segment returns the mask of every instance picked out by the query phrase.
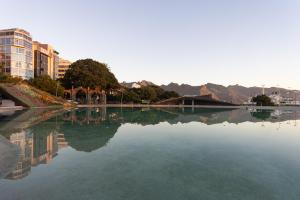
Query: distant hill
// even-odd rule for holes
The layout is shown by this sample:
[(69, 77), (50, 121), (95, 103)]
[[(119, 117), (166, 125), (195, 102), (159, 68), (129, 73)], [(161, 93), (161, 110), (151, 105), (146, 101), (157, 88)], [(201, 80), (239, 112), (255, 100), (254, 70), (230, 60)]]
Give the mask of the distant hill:
[[(227, 87), (220, 85), (209, 83), (199, 86), (193, 86), (186, 84), (182, 84), (180, 85), (176, 83), (170, 83), (170, 84), (160, 86), (165, 90), (174, 91), (181, 95), (201, 95), (212, 94), (215, 99), (233, 103), (240, 104), (248, 100), (249, 98), (262, 93), (262, 87), (246, 87), (238, 85), (231, 85)], [(297, 100), (300, 100), (300, 91), (294, 90), (293, 91), (282, 88), (273, 87), (269, 88), (265, 88), (265, 95), (269, 95), (273, 92), (280, 92), (281, 95), (285, 97), (294, 97), (296, 96)]]
[(141, 86), (142, 87), (148, 86), (155, 85), (155, 84), (149, 81), (143, 80), (142, 81), (134, 82), (121, 82), (120, 84), (125, 87), (130, 88), (132, 88), (134, 84), (137, 85)]
[(178, 94), (182, 96), (185, 95), (199, 95), (199, 86), (193, 86), (186, 84), (182, 84), (180, 85), (176, 83), (171, 83), (167, 85), (161, 85), (161, 87), (165, 90), (170, 91), (174, 91), (178, 93)]
[[(255, 96), (262, 93), (262, 87), (246, 87), (239, 85), (234, 85), (226, 86), (210, 83), (204, 85), (194, 86), (186, 84), (178, 84), (173, 82), (167, 85), (160, 85), (161, 88), (167, 91), (173, 91), (177, 92), (180, 96), (187, 95), (203, 95), (212, 94), (213, 98), (217, 100), (224, 101), (237, 104), (241, 104), (247, 101), (251, 97)], [(274, 87), (269, 88), (265, 88), (265, 94), (268, 95), (272, 94), (274, 92), (278, 92), (284, 97), (296, 97), (297, 100), (300, 101), (300, 90), (290, 90), (282, 88)], [(131, 88), (134, 83), (143, 86), (152, 85), (156, 85), (149, 81), (144, 80), (137, 82), (130, 82), (126, 83), (126, 81), (120, 84), (126, 87)]]

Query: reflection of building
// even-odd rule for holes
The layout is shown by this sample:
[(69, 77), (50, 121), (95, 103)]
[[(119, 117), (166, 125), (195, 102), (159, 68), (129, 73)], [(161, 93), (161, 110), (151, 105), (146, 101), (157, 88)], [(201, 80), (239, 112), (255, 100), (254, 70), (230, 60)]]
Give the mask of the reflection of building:
[(71, 64), (71, 62), (67, 60), (63, 59), (60, 58), (59, 61), (58, 67), (57, 74), (56, 78), (58, 79), (59, 78), (63, 78), (66, 72), (69, 68), (69, 67)]
[(58, 62), (59, 58), (58, 56), (58, 52), (54, 50), (54, 48), (48, 44), (42, 44), (36, 41), (33, 42), (34, 58), (34, 71), (35, 76), (45, 75), (49, 75), (52, 79), (56, 79), (58, 71)]
[(57, 136), (57, 140), (58, 150), (59, 150), (68, 146), (68, 142), (66, 140), (64, 136), (64, 134), (60, 133), (58, 133)]
[(32, 151), (31, 153), (32, 147), (32, 134), (29, 132), (23, 131), (21, 132), (12, 134), (9, 139), (10, 139), (10, 142), (18, 146), (19, 146), (19, 155), (17, 165), (14, 171), (10, 173), (7, 177), (7, 179), (20, 179), (28, 175), (31, 169), (31, 157)]
[(56, 134), (52, 132), (53, 133), (47, 134), (49, 135), (38, 134), (34, 134), (33, 137), (32, 159), (31, 162), (32, 166), (35, 166), (39, 164), (45, 164), (49, 163), (52, 159), (54, 157), (57, 155), (58, 148), (56, 138)]
[[(19, 133), (15, 133), (10, 136), (10, 142), (19, 146), (20, 151), (17, 165), (14, 171), (9, 174), (6, 178), (15, 180), (20, 179), (28, 175), (31, 170), (31, 166), (36, 166), (40, 164), (46, 164), (50, 162), (57, 154), (59, 147), (59, 143), (61, 142), (61, 138), (64, 138), (63, 134), (58, 134), (54, 131), (48, 134), (40, 133), (32, 133), (29, 131), (23, 131)], [(64, 145), (67, 146), (67, 144), (65, 141)]]
[(3, 72), (11, 75), (16, 77), (20, 77), (24, 79), (29, 79), (34, 77), (33, 59), (32, 52), (32, 39), (30, 33), (24, 30), (15, 28), (13, 29), (8, 29), (0, 30), (0, 63), (4, 64)]

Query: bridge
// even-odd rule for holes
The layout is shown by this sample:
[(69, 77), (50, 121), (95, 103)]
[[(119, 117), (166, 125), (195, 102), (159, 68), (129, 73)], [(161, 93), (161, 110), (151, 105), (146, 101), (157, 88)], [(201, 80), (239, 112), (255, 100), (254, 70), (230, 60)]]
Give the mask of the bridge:
[(101, 87), (97, 87), (94, 89), (89, 88), (91, 87), (86, 88), (82, 87), (75, 88), (71, 87), (73, 88), (66, 90), (64, 90), (64, 97), (71, 100), (76, 101), (81, 104), (106, 104), (106, 95), (105, 91), (100, 88)]

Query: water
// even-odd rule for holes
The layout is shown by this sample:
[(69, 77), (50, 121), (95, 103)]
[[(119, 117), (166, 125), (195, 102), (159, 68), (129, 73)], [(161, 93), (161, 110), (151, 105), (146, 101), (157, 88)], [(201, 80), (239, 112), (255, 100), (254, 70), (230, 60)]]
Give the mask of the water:
[[(251, 111), (243, 109), (196, 109), (188, 108), (182, 109), (168, 108), (157, 109), (127, 108), (97, 108), (93, 109), (81, 109), (69, 111), (40, 109), (8, 113), (0, 117), (0, 149), (7, 148), (0, 155), (0, 176), (0, 200), (60, 200), (64, 199), (139, 200), (168, 199), (173, 200), (194, 199), (192, 200), (235, 199), (291, 200), (300, 198), (300, 110), (259, 110)], [(14, 153), (15, 157), (2, 155), (10, 151), (11, 146), (17, 147), (18, 153)]]

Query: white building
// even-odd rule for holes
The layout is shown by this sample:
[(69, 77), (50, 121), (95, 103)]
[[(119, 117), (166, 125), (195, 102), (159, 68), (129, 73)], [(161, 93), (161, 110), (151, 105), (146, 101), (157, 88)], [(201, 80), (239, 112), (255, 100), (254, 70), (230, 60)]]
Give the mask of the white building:
[(133, 83), (131, 87), (134, 88), (141, 88), (141, 85), (137, 83)]
[(8, 29), (0, 30), (0, 62), (3, 66), (3, 72), (15, 77), (19, 77), (25, 79), (29, 79), (34, 77), (33, 55), (32, 40), (30, 33), (22, 29), (15, 28), (13, 29)]

